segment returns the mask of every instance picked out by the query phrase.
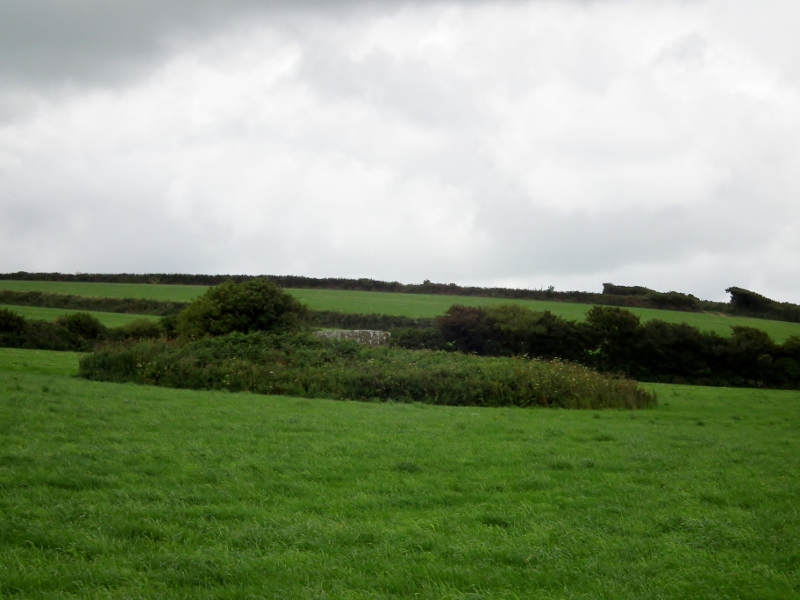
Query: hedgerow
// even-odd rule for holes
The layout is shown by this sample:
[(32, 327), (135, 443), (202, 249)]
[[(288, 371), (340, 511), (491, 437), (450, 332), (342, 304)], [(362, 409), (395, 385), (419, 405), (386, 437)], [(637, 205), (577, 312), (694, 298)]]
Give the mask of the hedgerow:
[(258, 393), (360, 400), (388, 400), (449, 405), (490, 406), (545, 406), (569, 408), (643, 408), (656, 404), (655, 395), (640, 387), (635, 381), (603, 375), (581, 366), (559, 361), (549, 362), (519, 358), (483, 358), (451, 352), (413, 351), (388, 348), (370, 348), (351, 342), (318, 339), (305, 334), (276, 334), (257, 332), (249, 334), (237, 333), (192, 341), (151, 340), (133, 344), (109, 344), (80, 360), (80, 376), (90, 379), (147, 384), (196, 389), (225, 389)]
[[(740, 387), (800, 388), (800, 339), (794, 337), (779, 345), (760, 329), (735, 326), (731, 336), (725, 337), (685, 324), (674, 324), (654, 319), (643, 324), (638, 316), (624, 309), (596, 306), (589, 311), (584, 322), (569, 321), (547, 312), (535, 312), (517, 305), (500, 305), (489, 308), (454, 306), (435, 322), (443, 342), (440, 347), (487, 356), (524, 356), (565, 359), (605, 372), (623, 374), (641, 381), (647, 381)], [(414, 337), (409, 337), (411, 347), (415, 347)], [(400, 338), (395, 343), (403, 344)]]

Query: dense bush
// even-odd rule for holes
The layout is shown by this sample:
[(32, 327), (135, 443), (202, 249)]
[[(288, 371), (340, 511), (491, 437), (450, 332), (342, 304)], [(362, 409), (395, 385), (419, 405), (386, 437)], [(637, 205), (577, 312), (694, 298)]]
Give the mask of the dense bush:
[(22, 316), (7, 309), (0, 309), (0, 347), (13, 347), (17, 348), (83, 352), (90, 351), (94, 346), (107, 340), (134, 340), (164, 336), (164, 330), (160, 323), (144, 319), (138, 320), (117, 328), (107, 328), (93, 316), (85, 313), (75, 313), (59, 317), (53, 322), (26, 319)]
[(393, 347), (415, 350), (440, 350), (449, 349), (447, 342), (439, 329), (432, 327), (425, 328), (403, 328), (391, 330), (390, 346)]
[(179, 335), (189, 338), (223, 335), (233, 332), (249, 333), (255, 331), (289, 331), (299, 329), (307, 317), (308, 312), (306, 307), (271, 281), (264, 279), (254, 279), (242, 283), (226, 282), (218, 286), (210, 288), (206, 293), (193, 301), (178, 315), (176, 328)]
[[(26, 319), (22, 316), (7, 309), (0, 309), (0, 347), (70, 351), (86, 351), (92, 347), (93, 342), (79, 335), (75, 332), (60, 324)], [(72, 321), (73, 329), (78, 330), (77, 321)]]
[(155, 321), (147, 319), (137, 319), (125, 325), (109, 330), (109, 338), (116, 340), (132, 340), (153, 339), (161, 337), (165, 335), (166, 331), (163, 325), (163, 319), (159, 321)]
[[(800, 388), (800, 339), (793, 338), (778, 346), (762, 330), (734, 326), (732, 335), (726, 338), (685, 324), (673, 324), (656, 320), (643, 324), (635, 314), (619, 308), (596, 306), (591, 309), (583, 323), (566, 321), (548, 312), (538, 313), (517, 305), (501, 305), (490, 308), (453, 306), (445, 315), (437, 320), (437, 328), (441, 335), (438, 347), (487, 356), (525, 356), (567, 359), (608, 373), (620, 373), (640, 380), (713, 385)], [(406, 339), (398, 336), (393, 343), (403, 345)], [(411, 337), (409, 347), (418, 347)]]
[(578, 365), (513, 358), (481, 358), (457, 353), (370, 348), (350, 342), (322, 340), (307, 335), (245, 334), (233, 334), (187, 342), (147, 341), (136, 344), (107, 345), (81, 360), (80, 375), (90, 379), (131, 382), (198, 389), (219, 389), (342, 399), (411, 401), (449, 405), (498, 406), (555, 406), (569, 408), (642, 408), (655, 404), (655, 396), (640, 387), (633, 381), (605, 376)]
[(24, 331), (26, 319), (23, 316), (8, 309), (0, 308), (0, 335), (18, 335)]
[(786, 302), (778, 302), (757, 293), (739, 287), (732, 287), (725, 290), (731, 295), (730, 308), (732, 313), (770, 319), (794, 322), (800, 322), (800, 306)]
[(54, 323), (63, 327), (76, 336), (90, 342), (99, 340), (107, 336), (108, 330), (96, 317), (84, 312), (79, 312), (58, 317)]
[(640, 286), (625, 286), (603, 283), (603, 296), (635, 298), (638, 302), (619, 302), (614, 304), (644, 307), (667, 310), (689, 311), (693, 312), (703, 310), (724, 310), (725, 305), (703, 301), (692, 295), (673, 291), (664, 293)]

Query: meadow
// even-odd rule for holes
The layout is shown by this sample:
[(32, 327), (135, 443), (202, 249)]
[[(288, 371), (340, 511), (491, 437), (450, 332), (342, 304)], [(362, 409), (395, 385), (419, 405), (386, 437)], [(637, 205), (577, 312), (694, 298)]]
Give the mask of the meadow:
[(68, 309), (26, 306), (8, 305), (0, 305), (0, 308), (4, 308), (20, 314), (28, 319), (47, 321), (52, 321), (61, 316), (82, 312), (87, 313), (95, 317), (104, 325), (108, 327), (119, 327), (141, 319), (156, 320), (159, 318), (149, 315), (141, 315), (94, 311), (84, 311)]
[[(433, 317), (443, 314), (451, 305), (484, 306), (513, 303), (522, 305), (537, 311), (549, 311), (568, 320), (582, 321), (593, 305), (572, 303), (477, 297), (308, 289), (288, 289), (287, 291), (314, 310), (328, 310), (352, 313), (374, 313), (415, 317)], [(96, 297), (135, 298), (188, 302), (201, 295), (207, 290), (207, 286), (140, 284), (116, 284), (81, 282), (61, 282), (0, 280), (0, 290), (35, 291)], [(768, 333), (775, 342), (782, 343), (791, 336), (800, 336), (800, 323), (794, 323), (717, 314), (629, 308), (644, 321), (658, 319), (672, 323), (686, 323), (704, 331), (711, 331), (725, 336), (730, 335), (733, 326), (755, 327)]]
[(367, 403), (182, 390), (84, 381), (70, 376), (77, 371), (77, 354), (0, 349), (0, 596), (64, 598), (504, 598), (796, 598), (800, 592), (800, 516), (795, 505), (800, 493), (800, 392), (647, 385), (659, 393), (659, 406), (645, 410), (574, 411), (545, 409), (442, 407), (419, 404)]
[(137, 298), (167, 301), (189, 302), (204, 293), (209, 288), (205, 286), (181, 285), (135, 284), (98, 283), (88, 282), (63, 282), (0, 280), (0, 290), (21, 291), (34, 291), (92, 297), (125, 298)]

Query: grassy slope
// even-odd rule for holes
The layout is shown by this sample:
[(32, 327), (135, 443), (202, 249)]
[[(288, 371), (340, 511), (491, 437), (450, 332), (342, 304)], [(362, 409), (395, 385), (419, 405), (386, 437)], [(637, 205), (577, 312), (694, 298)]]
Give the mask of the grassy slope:
[(800, 590), (800, 518), (795, 505), (800, 493), (800, 393), (660, 386), (661, 406), (643, 412), (448, 408), (416, 405), (370, 404), (184, 391), (90, 382), (63, 377), (75, 355), (0, 350), (0, 596), (40, 597), (521, 598), (796, 598)]
[(60, 316), (80, 312), (87, 312), (91, 315), (95, 316), (100, 322), (109, 327), (118, 327), (139, 319), (155, 320), (159, 317), (148, 315), (139, 315), (116, 313), (92, 311), (83, 311), (67, 309), (24, 306), (8, 305), (0, 305), (0, 308), (5, 308), (18, 313), (29, 319), (52, 321)]
[(0, 289), (15, 291), (35, 291), (93, 297), (128, 298), (140, 298), (167, 301), (189, 302), (206, 291), (207, 286), (135, 284), (123, 284), (79, 282), (20, 281), (7, 280), (0, 280)]
[[(348, 291), (344, 290), (323, 290), (293, 289), (288, 291), (315, 310), (333, 310), (355, 313), (378, 313), (411, 316), (434, 316), (442, 314), (454, 303), (476, 306), (485, 306), (513, 302), (527, 306), (534, 310), (548, 310), (569, 320), (582, 320), (592, 305), (528, 300), (512, 300), (492, 298)], [(160, 300), (189, 301), (203, 293), (207, 288), (203, 286), (51, 282), (33, 281), (0, 281), (0, 288), (19, 291), (37, 291), (101, 297), (136, 298), (148, 298)], [(630, 309), (644, 320), (659, 319), (670, 322), (684, 322), (707, 331), (714, 331), (722, 335), (730, 334), (732, 325), (742, 325), (763, 329), (776, 341), (781, 343), (791, 336), (800, 336), (800, 323), (790, 323), (742, 317), (730, 317), (711, 314), (645, 309)]]

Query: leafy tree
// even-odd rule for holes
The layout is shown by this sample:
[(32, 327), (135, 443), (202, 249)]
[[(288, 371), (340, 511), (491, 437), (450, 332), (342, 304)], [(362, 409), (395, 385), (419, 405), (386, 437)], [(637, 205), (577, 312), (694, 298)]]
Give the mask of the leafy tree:
[(463, 352), (484, 355), (493, 353), (493, 340), (495, 333), (493, 322), (484, 308), (459, 305), (452, 305), (444, 315), (437, 318), (436, 325), (446, 341), (452, 344), (454, 349)]
[(96, 317), (84, 312), (80, 312), (58, 317), (55, 322), (66, 329), (71, 333), (82, 339), (91, 341), (100, 339), (106, 336), (108, 330)]
[(191, 338), (222, 335), (234, 332), (250, 333), (256, 331), (287, 331), (301, 328), (307, 317), (308, 309), (293, 297), (271, 281), (266, 279), (253, 279), (238, 284), (230, 281), (209, 289), (204, 295), (196, 299), (178, 315), (176, 330), (180, 336)]
[(620, 371), (629, 373), (633, 371), (636, 360), (636, 348), (640, 340), (642, 329), (639, 317), (630, 311), (614, 307), (594, 306), (587, 314), (585, 325), (590, 337), (595, 366), (606, 371)]
[(25, 330), (26, 320), (22, 315), (5, 308), (0, 308), (0, 334), (10, 334), (19, 335)]

